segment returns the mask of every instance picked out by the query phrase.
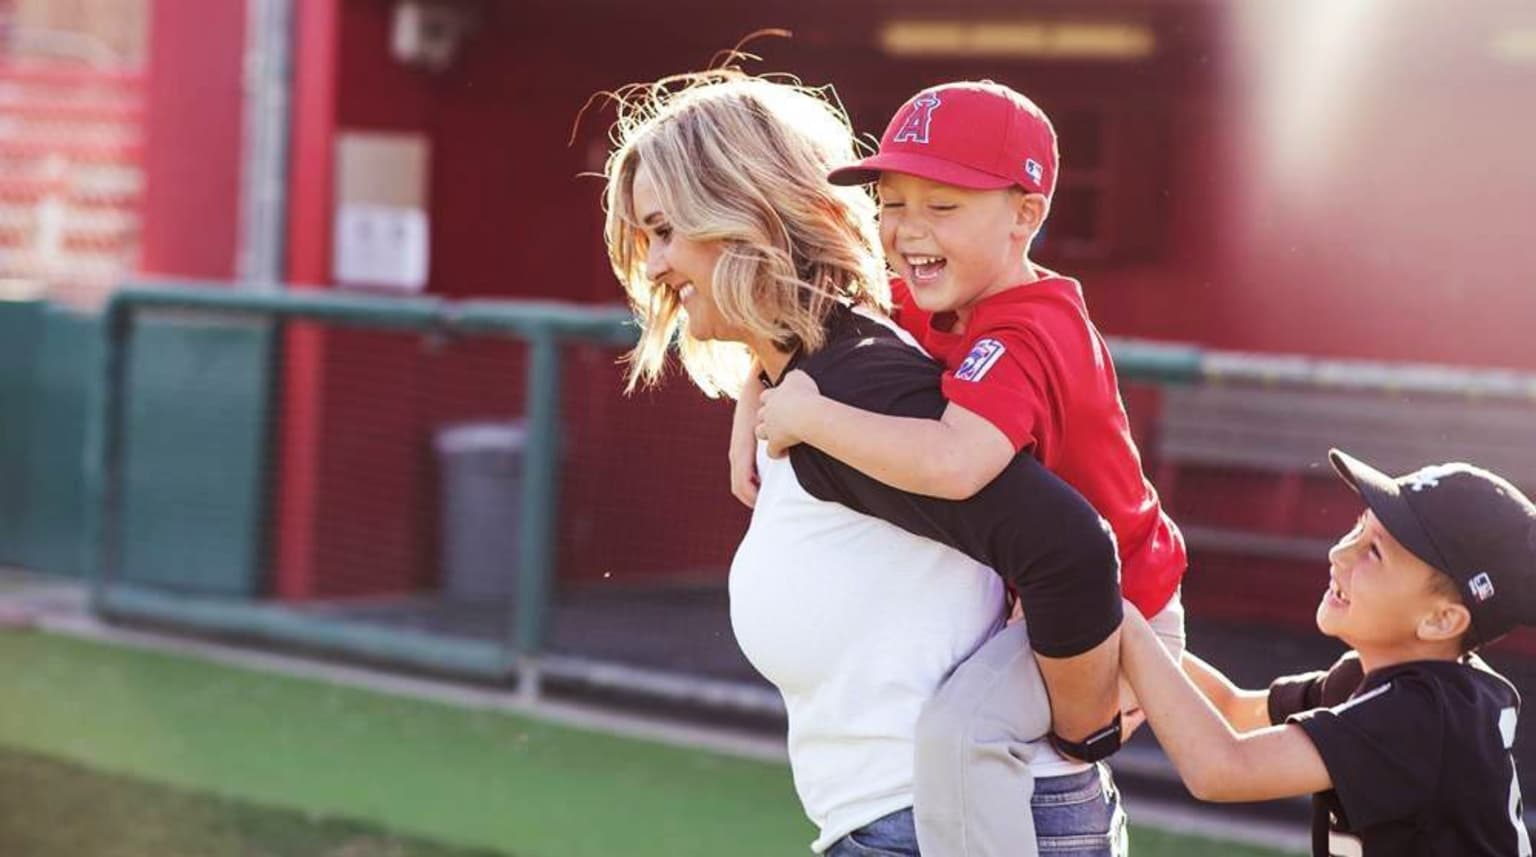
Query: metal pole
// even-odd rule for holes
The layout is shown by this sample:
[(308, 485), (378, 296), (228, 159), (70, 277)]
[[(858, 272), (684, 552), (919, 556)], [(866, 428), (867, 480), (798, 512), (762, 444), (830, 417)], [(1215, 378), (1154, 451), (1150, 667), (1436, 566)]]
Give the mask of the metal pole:
[(126, 303), (114, 300), (109, 303), (102, 316), (101, 388), (96, 390), (87, 427), (88, 482), (87, 535), (92, 553), (90, 568), (92, 603), (99, 609), (106, 589), (117, 573), (120, 561), (121, 429), (126, 368), (132, 333), (132, 318)]
[(518, 685), (523, 696), (534, 699), (539, 693), (539, 657), (542, 651), (550, 607), (550, 583), (554, 575), (554, 545), (558, 516), (558, 473), (561, 382), (561, 355), (559, 342), (551, 331), (539, 330), (529, 338), (526, 403), (529, 431), (524, 470), (519, 572), (515, 608), (515, 640), (518, 668)]
[(247, 35), (243, 74), (245, 102), (241, 186), (241, 221), (237, 255), (238, 288), (266, 291), (280, 290), (284, 275), (287, 169), (290, 129), (292, 22), (292, 0), (247, 0)]

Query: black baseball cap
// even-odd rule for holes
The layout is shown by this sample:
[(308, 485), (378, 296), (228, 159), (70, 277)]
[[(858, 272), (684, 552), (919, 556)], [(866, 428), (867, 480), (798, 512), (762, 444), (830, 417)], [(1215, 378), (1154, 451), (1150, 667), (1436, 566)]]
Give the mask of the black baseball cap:
[(1339, 475), (1356, 490), (1389, 533), (1415, 556), (1450, 577), (1457, 585), (1472, 621), (1469, 643), (1474, 646), (1491, 642), (1521, 624), (1536, 624), (1536, 505), (1507, 480), (1485, 469), (1458, 462), (1427, 466), (1396, 479), (1335, 448), (1329, 451), (1330, 462)]

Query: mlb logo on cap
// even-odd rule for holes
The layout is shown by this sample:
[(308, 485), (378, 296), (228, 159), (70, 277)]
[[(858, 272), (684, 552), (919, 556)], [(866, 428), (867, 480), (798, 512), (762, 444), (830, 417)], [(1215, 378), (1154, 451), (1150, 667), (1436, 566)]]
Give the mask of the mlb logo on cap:
[(1025, 161), (1025, 173), (1034, 179), (1036, 183), (1043, 184), (1043, 167), (1039, 162), (1031, 158)]
[(1480, 573), (1468, 580), (1468, 587), (1473, 597), (1479, 602), (1485, 602), (1494, 596), (1495, 590), (1490, 577), (1487, 573)]

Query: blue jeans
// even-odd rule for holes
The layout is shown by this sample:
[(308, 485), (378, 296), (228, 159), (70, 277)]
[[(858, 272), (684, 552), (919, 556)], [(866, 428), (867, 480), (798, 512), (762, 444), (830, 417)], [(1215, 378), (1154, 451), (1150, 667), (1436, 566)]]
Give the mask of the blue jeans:
[(1125, 816), (1120, 805), (1120, 797), (1107, 765), (1100, 763), (1095, 768), (1078, 774), (1038, 779), (1031, 802), (1040, 857), (1124, 857), (1129, 852)]
[[(1036, 780), (1031, 805), (1040, 857), (1125, 857), (1129, 850), (1124, 817), (1120, 807), (1120, 798), (1106, 765), (1101, 764), (1090, 770), (1077, 774)], [(919, 857), (913, 811), (909, 808), (885, 816), (839, 839), (825, 853), (825, 857)]]

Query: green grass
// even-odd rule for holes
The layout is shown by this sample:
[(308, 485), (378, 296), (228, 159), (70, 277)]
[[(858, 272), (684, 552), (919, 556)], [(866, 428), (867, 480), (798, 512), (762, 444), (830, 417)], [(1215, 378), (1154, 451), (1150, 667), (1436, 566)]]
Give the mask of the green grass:
[(0, 751), (0, 854), (45, 857), (287, 857), (298, 854), (322, 857), (505, 857), (499, 852), (458, 848), (396, 836), (367, 825), (341, 820), (312, 818), (296, 811), (265, 808), (148, 783), (124, 776), (98, 773), (78, 766), (13, 751)]
[[(5, 676), (4, 702), (0, 704), (0, 746), (239, 805), (297, 812), (299, 817), (345, 819), (368, 830), (466, 848), (492, 849), (522, 857), (583, 857), (622, 854), (638, 857), (802, 855), (814, 833), (796, 803), (787, 768), (593, 733), (494, 712), (485, 712), (44, 634), (0, 633), (0, 674)], [(1134, 829), (1135, 857), (1269, 857), (1277, 853), (1220, 845)], [(273, 855), (330, 854), (317, 839), (313, 849), (277, 849)], [(79, 856), (120, 852), (74, 850)], [(1, 847), (0, 853), (43, 853)], [(123, 854), (170, 854), (162, 849)]]
[[(1278, 857), (1294, 853), (1216, 841), (1198, 837), (1185, 836), (1138, 827), (1132, 824), (1130, 856), (1136, 857)], [(1134, 806), (1129, 811), (1134, 818)]]

